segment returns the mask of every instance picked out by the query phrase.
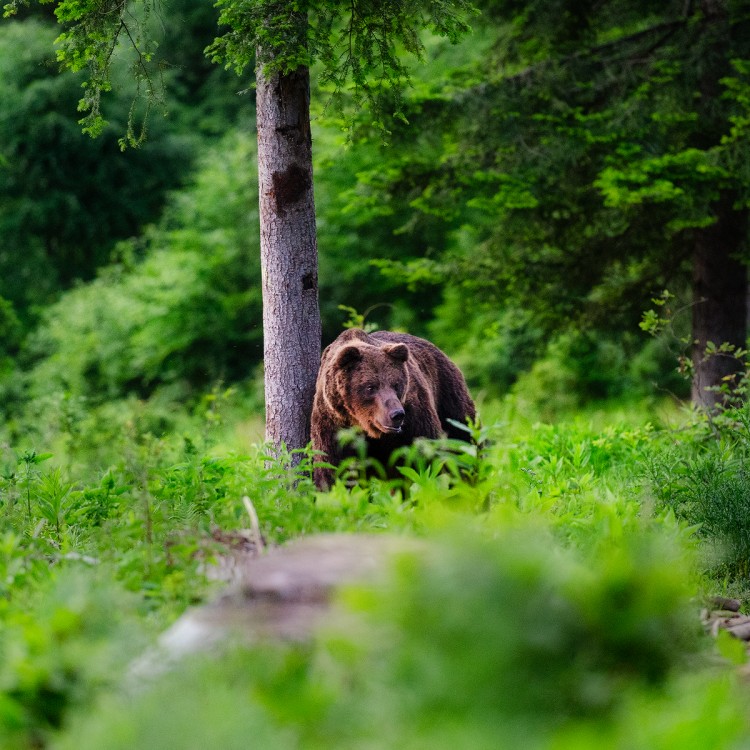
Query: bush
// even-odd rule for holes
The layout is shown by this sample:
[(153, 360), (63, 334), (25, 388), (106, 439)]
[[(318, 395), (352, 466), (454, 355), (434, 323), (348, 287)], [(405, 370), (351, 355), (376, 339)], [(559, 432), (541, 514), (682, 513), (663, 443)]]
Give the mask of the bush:
[[(147, 642), (143, 629), (135, 624), (132, 604), (133, 597), (112, 583), (107, 574), (80, 562), (71, 562), (61, 567), (32, 594), (27, 588), (24, 608), (7, 613), (7, 601), (3, 613), (3, 637), (0, 643), (0, 744), (7, 750), (26, 750), (33, 747), (46, 747), (52, 733), (60, 728), (66, 715), (73, 709), (86, 705), (98, 691), (114, 685), (120, 680), (127, 664)], [(3, 554), (9, 551), (6, 537), (3, 541)]]
[(678, 517), (694, 527), (709, 553), (705, 561), (714, 574), (747, 581), (750, 576), (750, 406), (746, 405), (738, 409), (728, 409), (715, 420), (700, 414), (689, 430), (675, 443), (652, 455), (646, 464), (646, 474), (659, 504), (672, 509)]
[(481, 306), (477, 309), (467, 310), (465, 295), (458, 289), (450, 287), (445, 290), (444, 302), (436, 311), (436, 317), (430, 326), (430, 335), (437, 344), (454, 354), (471, 388), (484, 394), (489, 398), (495, 398), (505, 395), (521, 374), (530, 368), (543, 349), (542, 334), (524, 311), (513, 308), (502, 310)]
[(534, 362), (530, 369), (521, 375), (513, 390), (519, 401), (547, 421), (592, 403), (621, 398), (631, 399), (662, 395), (664, 391), (684, 395), (687, 384), (676, 372), (677, 360), (669, 351), (662, 339), (644, 341), (626, 336), (615, 339), (596, 333), (570, 332), (560, 336), (550, 343), (544, 356)]

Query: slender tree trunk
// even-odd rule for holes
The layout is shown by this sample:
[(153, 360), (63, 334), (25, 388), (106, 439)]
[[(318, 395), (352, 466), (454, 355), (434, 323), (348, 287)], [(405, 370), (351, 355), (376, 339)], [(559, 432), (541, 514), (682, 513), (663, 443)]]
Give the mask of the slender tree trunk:
[(321, 331), (318, 298), (318, 270), (309, 107), (309, 71), (305, 66), (286, 74), (263, 75), (262, 65), (257, 66), (257, 119), (261, 257), (263, 292), (264, 352), (266, 420), (266, 439), (278, 448), (283, 443), (290, 449), (303, 448), (309, 441), (310, 417), (320, 354)]
[(745, 348), (747, 333), (747, 267), (739, 259), (747, 234), (747, 212), (734, 210), (731, 196), (725, 194), (717, 205), (717, 222), (711, 226), (696, 232), (693, 262), (693, 317), (692, 321), (694, 373), (692, 387), (692, 399), (695, 404), (712, 410), (725, 399), (722, 394), (706, 389), (720, 385), (742, 368), (742, 363), (730, 354), (705, 355), (707, 342), (711, 342), (718, 347), (725, 342), (741, 348)]

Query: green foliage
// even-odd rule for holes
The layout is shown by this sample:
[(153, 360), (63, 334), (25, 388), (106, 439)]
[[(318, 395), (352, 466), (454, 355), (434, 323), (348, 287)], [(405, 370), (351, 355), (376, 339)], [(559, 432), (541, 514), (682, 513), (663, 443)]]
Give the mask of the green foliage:
[(119, 262), (100, 274), (95, 281), (70, 293), (49, 309), (30, 346), (31, 355), (42, 360), (30, 375), (30, 386), (36, 398), (62, 390), (97, 401), (133, 393), (145, 394), (166, 383), (184, 391), (191, 386), (210, 387), (215, 381), (227, 378), (233, 381), (246, 377), (260, 357), (262, 336), (257, 211), (248, 210), (256, 184), (252, 169), (246, 164), (255, 158), (250, 140), (238, 134), (227, 137), (216, 151), (207, 154), (189, 190), (174, 196), (160, 224), (149, 231), (142, 239), (119, 245)]
[(344, 321), (340, 305), (362, 311), (368, 322), (384, 329), (396, 327), (426, 333), (425, 327), (439, 298), (437, 289), (411, 285), (406, 277), (398, 273), (387, 276), (374, 267), (373, 261), (397, 261), (429, 254), (444, 241), (439, 235), (403, 229), (409, 210), (399, 201), (390, 201), (377, 184), (363, 186), (360, 181), (376, 173), (383, 158), (378, 145), (371, 143), (350, 144), (344, 149), (343, 138), (336, 124), (314, 127), (315, 159), (315, 193), (319, 255), (320, 301), (324, 343), (338, 336)]
[[(611, 747), (668, 746), (666, 737), (678, 735), (685, 746), (699, 748), (707, 733), (727, 748), (747, 733), (747, 718), (730, 691), (731, 679), (680, 674), (684, 657), (697, 649), (697, 633), (685, 608), (686, 576), (679, 554), (652, 538), (630, 538), (587, 559), (562, 549), (543, 533), (507, 529), (492, 536), (462, 531), (449, 540), (438, 538), (427, 552), (400, 557), (385, 588), (349, 590), (343, 597), (348, 616), (343, 625), (334, 617), (326, 630), (311, 646), (264, 646), (250, 651), (232, 649), (223, 657), (187, 662), (123, 710), (117, 696), (108, 696), (93, 714), (75, 721), (59, 747), (94, 748), (106, 741), (111, 748), (197, 747), (220, 742), (222, 747), (241, 747), (248, 736), (261, 737), (265, 747), (455, 747), (457, 742), (472, 747), (572, 747), (599, 747), (603, 737), (612, 738)], [(167, 724), (154, 713), (154, 707), (175, 690), (178, 696)]]
[(471, 311), (467, 310), (466, 292), (457, 287), (447, 288), (442, 304), (436, 310), (436, 316), (429, 328), (430, 338), (451, 354), (463, 372), (472, 391), (494, 399), (507, 393), (521, 373), (528, 370), (544, 349), (541, 330), (536, 326), (525, 311), (509, 307), (500, 311), (495, 305), (477, 303)]
[[(668, 233), (707, 226), (714, 222), (714, 218), (708, 210), (711, 204), (719, 199), (720, 191), (731, 186), (731, 174), (717, 163), (715, 155), (695, 148), (686, 148), (682, 152), (638, 159), (639, 154), (632, 149), (626, 154), (618, 153), (616, 158), (619, 163), (622, 156), (627, 156), (627, 164), (617, 167), (605, 167), (594, 184), (602, 193), (605, 206), (623, 209), (649, 203), (671, 203), (679, 214), (665, 226)], [(682, 187), (689, 182), (689, 189)]]
[(92, 278), (97, 268), (109, 261), (114, 242), (137, 232), (139, 227), (155, 218), (162, 207), (165, 190), (181, 183), (191, 156), (187, 138), (169, 133), (162, 122), (154, 124), (148, 144), (142, 150), (126, 155), (119, 152), (115, 136), (127, 117), (128, 87), (112, 101), (112, 125), (95, 144), (82, 135), (76, 121), (73, 103), (80, 89), (81, 78), (73, 73), (57, 73), (53, 57), (54, 28), (32, 19), (24, 21), (6, 21), (0, 29), (0, 93), (5, 104), (0, 115), (0, 229), (5, 241), (0, 256), (0, 295), (13, 302), (26, 323), (34, 306), (46, 303), (62, 288), (70, 287), (75, 280)]
[[(730, 408), (706, 421), (641, 398), (651, 383), (680, 394), (671, 344), (682, 346), (678, 298), (658, 296), (642, 327), (655, 335), (648, 343), (626, 334), (669, 278), (684, 279), (687, 231), (706, 225), (715, 194), (729, 186), (741, 206), (747, 181), (747, 66), (742, 35), (727, 34), (727, 50), (716, 46), (724, 21), (681, 20), (684, 2), (660, 7), (624, 0), (599, 4), (484, 2), (479, 34), (456, 46), (417, 30), (444, 12), (454, 25), (436, 30), (451, 37), (460, 30), (456, 4), (286, 4), (285, 11), (311, 11), (303, 40), (293, 12), (275, 15), (262, 42), (285, 41), (288, 65), (325, 59), (348, 32), (345, 13), (355, 6), (353, 57), (338, 58), (315, 98), (377, 98), (385, 114), (400, 112), (412, 125), (392, 124), (392, 149), (382, 150), (369, 113), (349, 123), (360, 140), (342, 148), (341, 122), (314, 123), (321, 294), (326, 340), (349, 321), (422, 332), (456, 356), (481, 403), (483, 424), (470, 427), (473, 442), (423, 441), (404, 453), (398, 480), (362, 477), (363, 455), (350, 462), (329, 494), (314, 491), (310, 450), (272, 458), (258, 440), (261, 402), (253, 379), (262, 353), (253, 138), (242, 129), (206, 150), (189, 185), (173, 193), (157, 222), (142, 231), (146, 214), (89, 247), (83, 228), (69, 278), (94, 273), (120, 236), (112, 265), (47, 308), (36, 333), (24, 342), (29, 300), (45, 300), (60, 284), (39, 254), (42, 234), (25, 244), (10, 229), (31, 217), (75, 220), (75, 200), (57, 199), (40, 178), (25, 195), (19, 177), (36, 175), (34, 161), (20, 160), (25, 134), (38, 155), (37, 127), (53, 133), (49, 176), (69, 171), (79, 186), (130, 209), (109, 172), (90, 169), (56, 112), (81, 79), (45, 75), (49, 31), (37, 21), (11, 21), (0, 30), (7, 113), (0, 166), (9, 190), (0, 200), (10, 302), (0, 304), (0, 480), (0, 746), (5, 747), (246, 747), (398, 747), (691, 748), (743, 746), (750, 736), (744, 690), (718, 662), (745, 656), (721, 641), (710, 671), (702, 669), (695, 594), (729, 588), (747, 602), (748, 416)], [(252, 503), (267, 545), (322, 531), (386, 531), (425, 538), (431, 552), (402, 559), (385, 588), (345, 593), (346, 624), (303, 646), (266, 647), (185, 665), (137, 694), (121, 692), (127, 661), (187, 607), (213, 594), (206, 573), (214, 559), (248, 543), (245, 497)], [(176, 108), (173, 123), (182, 132), (221, 133), (244, 108), (231, 96), (228, 76), (195, 54), (213, 38), (216, 11), (181, 2), (166, 13), (161, 53), (181, 68), (163, 72), (148, 46), (134, 59), (114, 36), (152, 37), (161, 20), (144, 5), (75, 3), (57, 4), (68, 19), (61, 54), (74, 63), (107, 58), (100, 74), (124, 78), (123, 62), (141, 66), (142, 86), (164, 86), (191, 109)], [(255, 37), (235, 35), (275, 3), (226, 3), (220, 9), (238, 22), (212, 52), (251, 64)], [(113, 127), (134, 137), (141, 109), (112, 101)], [(407, 49), (430, 57), (400, 101)], [(701, 69), (710, 70), (718, 86), (710, 107), (698, 97)], [(100, 126), (96, 88), (105, 77), (86, 90), (91, 128)], [(143, 147), (152, 168), (183, 173)], [(102, 209), (102, 232), (117, 222)], [(56, 223), (48, 237), (67, 237)]]
[(114, 684), (114, 679), (146, 642), (142, 631), (136, 624), (127, 607), (132, 598), (117, 587), (101, 572), (82, 569), (79, 564), (72, 563), (52, 580), (43, 583), (23, 609), (9, 609), (7, 603), (2, 614), (3, 637), (0, 643), (2, 662), (0, 669), (0, 742), (9, 750), (46, 746), (52, 732), (59, 729), (66, 713), (73, 707), (85, 705), (97, 691)]
[[(189, 185), (170, 196), (161, 220), (137, 238), (117, 244), (114, 260), (93, 282), (69, 292), (48, 308), (24, 351), (25, 363), (32, 365), (26, 380), (36, 405), (62, 391), (72, 399), (85, 398), (94, 403), (134, 394), (142, 397), (168, 386), (174, 399), (192, 398), (218, 381), (233, 383), (251, 378), (262, 356), (262, 323), (254, 137), (245, 131), (233, 131), (204, 154)], [(345, 316), (340, 306), (366, 311), (368, 324), (386, 327), (413, 322), (418, 329), (430, 315), (433, 301), (419, 290), (408, 292), (403, 279), (386, 279), (373, 271), (370, 260), (379, 255), (419, 254), (421, 248), (414, 238), (393, 239), (400, 217), (382, 221), (371, 231), (361, 208), (351, 206), (353, 177), (333, 156), (340, 154), (341, 142), (329, 129), (320, 131), (316, 197), (318, 203), (322, 309), (325, 341), (336, 337)], [(374, 158), (372, 153), (352, 155), (352, 162)]]
[[(18, 373), (16, 361), (22, 338), (22, 325), (12, 304), (0, 296), (0, 404), (6, 404), (15, 400), (17, 396), (16, 389), (18, 385)], [(0, 406), (0, 414), (4, 411)]]
[(673, 316), (671, 304), (676, 297), (668, 290), (664, 290), (659, 296), (651, 300), (657, 309), (650, 309), (644, 312), (642, 320), (640, 324), (641, 329), (655, 336), (671, 324)]
[[(229, 388), (210, 392), (191, 415), (178, 412), (173, 402), (123, 400), (93, 408), (71, 398), (46, 403), (46, 431), (32, 430), (0, 464), (0, 644), (24, 658), (6, 657), (0, 693), (0, 731), (4, 747), (28, 747), (42, 736), (54, 747), (147, 747), (238, 746), (252, 732), (270, 747), (455, 746), (458, 737), (483, 748), (501, 733), (513, 745), (588, 747), (592, 736), (612, 738), (611, 746), (659, 746), (660, 738), (678, 732), (687, 746), (719, 722), (722, 739), (746, 736), (747, 724), (725, 677), (684, 661), (699, 646), (697, 614), (688, 600), (701, 586), (685, 553), (692, 545), (692, 531), (659, 506), (653, 514), (640, 491), (649, 465), (668, 453), (676, 435), (630, 411), (600, 427), (584, 421), (530, 426), (519, 421), (473, 428), (474, 444), (425, 442), (416, 447), (399, 481), (338, 482), (330, 493), (316, 493), (311, 480), (314, 456), (304, 450), (296, 462), (268, 455), (261, 445), (248, 452), (234, 428), (247, 411), (245, 396)], [(321, 531), (389, 531), (424, 536), (433, 552), (403, 560), (386, 589), (346, 595), (359, 624), (325, 634), (308, 647), (261, 648), (182, 667), (136, 696), (120, 694), (125, 666), (148, 631), (161, 630), (179, 613), (214, 590), (203, 573), (214, 557), (246, 542), (245, 495), (254, 506), (266, 544)], [(160, 721), (152, 707), (180, 685), (168, 722)], [(77, 580), (88, 597), (72, 593), (67, 576)], [(43, 436), (55, 455), (31, 447)], [(99, 609), (118, 612), (117, 619), (100, 620)], [(695, 693), (711, 707), (696, 713)], [(61, 636), (58, 621), (74, 623)]]
[(353, 328), (364, 330), (368, 333), (377, 330), (377, 324), (365, 322), (367, 316), (370, 311), (369, 310), (359, 314), (356, 309), (345, 305), (339, 305), (339, 309), (343, 312), (348, 313), (349, 317), (344, 323), (343, 327), (346, 329)]
[(165, 89), (163, 101), (159, 102), (159, 109), (168, 114), (173, 127), (181, 132), (199, 133), (211, 136), (221, 136), (238, 123), (253, 119), (255, 102), (248, 89), (238, 91), (238, 83), (236, 75), (213, 64), (204, 54), (204, 50), (215, 38), (219, 13), (212, 0), (171, 0), (166, 4), (161, 4), (157, 17), (151, 16), (149, 30), (158, 42), (158, 54), (161, 61), (159, 80)]
[(671, 341), (668, 336), (660, 336), (646, 346), (635, 336), (622, 335), (616, 338), (600, 333), (574, 332), (557, 336), (549, 343), (544, 354), (534, 361), (528, 371), (521, 374), (512, 389), (518, 400), (534, 413), (547, 420), (595, 402), (611, 399), (655, 396), (659, 392), (682, 398), (687, 392), (688, 382), (677, 370), (677, 356), (670, 348)]
[(729, 196), (737, 212), (748, 202), (748, 170), (740, 154), (747, 108), (746, 37), (732, 31), (745, 22), (746, 2), (722, 4), (703, 14), (698, 4), (666, 3), (657, 10), (643, 2), (619, 1), (602, 4), (485, 2), (481, 6), (493, 43), (475, 63), (469, 54), (462, 69), (448, 71), (407, 97), (404, 110), (411, 128), (394, 128), (392, 147), (379, 171), (381, 188), (392, 202), (407, 199), (413, 213), (404, 226), (431, 227), (447, 239), (426, 258), (401, 263), (400, 270), (416, 280), (427, 270), (429, 284), (459, 298), (482, 299), (467, 316), (486, 329), (485, 310), (494, 307), (501, 327), (508, 310), (523, 310), (530, 328), (548, 337), (569, 329), (595, 330), (605, 335), (633, 328), (650, 298), (666, 286), (681, 290), (689, 281), (691, 232), (717, 224), (717, 199)]
[(649, 479), (655, 496), (662, 506), (672, 508), (677, 515), (696, 528), (697, 533), (705, 542), (709, 553), (704, 564), (716, 574), (723, 574), (734, 580), (745, 581), (750, 574), (750, 525), (748, 521), (750, 490), (750, 412), (746, 404), (738, 408), (728, 408), (718, 417), (710, 421), (698, 422), (677, 445), (651, 457), (647, 463)]
[[(248, 675), (262, 667), (268, 657), (237, 653), (230, 659), (222, 660), (217, 664), (202, 662), (162, 679), (144, 695), (135, 695), (123, 700), (122, 696), (106, 696), (97, 707), (100, 721), (89, 721), (79, 716), (70, 730), (56, 740), (54, 747), (58, 750), (76, 750), (106, 746), (112, 750), (137, 747), (143, 750), (194, 750), (214, 746), (223, 750), (244, 750), (249, 742), (270, 750), (292, 750), (299, 746), (291, 732), (276, 725), (261, 705), (249, 699)], [(138, 721), (131, 721), (135, 714)]]
[[(224, 33), (205, 50), (214, 62), (221, 62), (240, 73), (253, 61), (259, 49), (266, 72), (285, 72), (320, 61), (325, 82), (332, 84), (338, 94), (352, 81), (355, 106), (367, 99), (382, 130), (386, 130), (386, 118), (404, 117), (400, 109), (400, 92), (410, 79), (402, 58), (404, 52), (420, 57), (425, 50), (420, 35), (424, 27), (454, 42), (469, 29), (464, 17), (474, 9), (468, 0), (431, 0), (416, 4), (395, 0), (387, 4), (370, 2), (309, 2), (281, 3), (276, 0), (258, 0), (251, 3), (220, 0), (218, 24)], [(119, 55), (128, 60), (137, 86), (137, 94), (146, 101), (140, 133), (136, 132), (137, 121), (132, 109), (121, 145), (139, 146), (144, 142), (149, 110), (164, 91), (157, 36), (151, 26), (152, 17), (158, 14), (158, 3), (148, 0), (139, 2), (60, 0), (54, 9), (58, 21), (65, 28), (57, 40), (57, 59), (72, 71), (89, 71), (79, 109), (86, 114), (81, 121), (84, 131), (97, 137), (107, 125), (101, 110), (102, 95), (113, 88), (113, 66)], [(5, 15), (13, 15), (25, 0), (16, 0), (5, 5)]]
[(17, 352), (21, 339), (21, 323), (11, 303), (0, 296), (0, 356), (2, 359), (0, 362), (4, 362), (6, 357)]
[[(407, 727), (413, 722), (415, 739), (421, 735), (438, 742), (443, 732), (462, 725), (496, 731), (514, 719), (536, 726), (540, 734), (573, 717), (607, 714), (630, 679), (659, 684), (696, 633), (685, 613), (680, 614), (685, 578), (662, 564), (664, 552), (627, 546), (605, 554), (589, 567), (558, 551), (550, 539), (511, 532), (487, 544), (469, 536), (457, 546), (446, 545), (434, 559), (402, 564), (396, 587), (364, 605), (396, 630), (387, 642), (373, 638), (366, 671), (374, 674), (374, 683), (385, 690), (379, 698), (383, 710), (380, 721), (390, 714), (399, 727), (393, 738), (411, 736)], [(646, 635), (641, 608), (652, 612), (651, 598), (664, 604), (662, 615), (671, 612)], [(422, 688), (409, 696), (405, 691), (411, 675), (423, 675)], [(615, 626), (614, 611), (620, 607), (622, 616)]]
[(474, 9), (467, 0), (431, 0), (417, 3), (392, 0), (386, 3), (363, 0), (352, 2), (319, 2), (307, 0), (291, 4), (272, 0), (258, 0), (250, 3), (233, 0), (220, 0), (220, 23), (230, 29), (207, 50), (213, 59), (241, 72), (255, 59), (256, 51), (260, 53), (259, 63), (268, 75), (277, 72), (289, 72), (301, 66), (310, 66), (317, 61), (321, 64), (321, 83), (332, 87), (335, 96), (343, 93), (351, 94), (355, 110), (367, 102), (378, 127), (386, 132), (391, 117), (405, 119), (401, 108), (401, 91), (411, 80), (404, 61), (405, 53), (421, 58), (426, 51), (420, 34), (426, 28), (454, 42), (469, 29), (464, 17)]

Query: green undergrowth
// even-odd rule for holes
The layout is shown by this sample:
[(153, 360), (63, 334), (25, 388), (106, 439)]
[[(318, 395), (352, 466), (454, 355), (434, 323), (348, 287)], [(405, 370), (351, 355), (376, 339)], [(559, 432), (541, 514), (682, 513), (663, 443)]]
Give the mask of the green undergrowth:
[[(513, 404), (485, 405), (485, 426), (473, 430), (473, 443), (420, 443), (405, 458), (400, 481), (362, 477), (353, 461), (330, 493), (317, 493), (311, 481), (314, 454), (276, 455), (246, 439), (259, 423), (247, 414), (255, 394), (217, 389), (185, 412), (167, 402), (131, 400), (92, 408), (62, 399), (48, 406), (46, 428), (25, 433), (16, 426), (4, 438), (0, 482), (0, 747), (239, 748), (250, 732), (263, 747), (592, 747), (601, 735), (610, 747), (697, 747), (699, 738), (721, 748), (750, 737), (746, 715), (730, 664), (745, 657), (731, 642), (716, 653), (699, 631), (700, 599), (707, 593), (745, 594), (743, 497), (749, 433), (741, 410), (711, 422), (675, 409), (612, 405), (551, 424), (520, 417)], [(402, 559), (384, 591), (349, 591), (343, 604), (360, 624), (352, 629), (330, 629), (309, 645), (234, 652), (214, 663), (190, 662), (134, 695), (120, 691), (128, 664), (187, 607), (210, 598), (217, 588), (204, 574), (211, 561), (244, 541), (250, 501), (268, 545), (319, 532), (381, 532), (423, 537), (431, 550), (427, 557)]]
[(247, 747), (248, 738), (265, 748), (532, 748), (733, 747), (749, 736), (748, 716), (739, 679), (726, 667), (711, 666), (700, 627), (689, 603), (693, 582), (683, 549), (651, 532), (625, 535), (619, 542), (586, 554), (564, 545), (541, 526), (479, 531), (454, 524), (449, 533), (431, 535), (428, 551), (399, 556), (386, 587), (346, 589), (339, 605), (349, 613), (344, 621), (332, 616), (313, 642), (303, 645), (263, 645), (252, 650), (236, 648), (183, 662), (172, 673), (133, 692), (103, 691), (94, 711), (75, 716), (54, 747), (79, 750), (141, 748), (151, 750)]

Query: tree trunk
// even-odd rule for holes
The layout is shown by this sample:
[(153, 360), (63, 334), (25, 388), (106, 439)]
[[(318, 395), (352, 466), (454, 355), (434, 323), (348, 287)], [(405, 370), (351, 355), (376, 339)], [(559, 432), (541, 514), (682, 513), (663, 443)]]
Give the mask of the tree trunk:
[(266, 439), (278, 449), (284, 443), (290, 450), (304, 447), (309, 441), (310, 417), (317, 373), (320, 361), (321, 332), (318, 299), (318, 270), (309, 109), (309, 71), (305, 66), (286, 74), (274, 73), (266, 77), (259, 63), (257, 71), (257, 121), (261, 257), (263, 297)]
[(734, 210), (731, 196), (725, 194), (717, 205), (717, 222), (695, 233), (693, 268), (693, 305), (692, 324), (694, 373), (692, 387), (692, 401), (703, 408), (714, 409), (726, 400), (722, 394), (707, 389), (720, 385), (740, 371), (743, 364), (729, 352), (706, 356), (706, 346), (709, 341), (718, 346), (725, 343), (742, 348), (746, 346), (747, 326), (747, 267), (739, 260), (747, 232), (747, 212)]
[[(745, 348), (747, 333), (747, 267), (741, 260), (747, 236), (747, 211), (734, 209), (736, 195), (726, 190), (714, 206), (716, 221), (711, 226), (695, 231), (693, 244), (692, 335), (693, 343), (692, 358), (694, 369), (692, 387), (692, 400), (695, 405), (712, 411), (727, 401), (725, 394), (710, 390), (727, 383), (731, 387), (733, 378), (742, 368), (742, 362), (729, 352), (706, 356), (706, 346), (709, 341), (718, 347), (724, 344)], [(700, 122), (700, 135), (695, 145), (702, 149), (709, 149), (719, 143), (728, 126), (725, 116), (716, 103), (722, 95), (721, 79), (730, 73), (725, 48), (731, 32), (726, 0), (700, 0), (698, 7), (704, 18), (711, 21), (705, 27), (700, 55), (701, 65), (698, 88), (700, 95), (698, 110)]]

